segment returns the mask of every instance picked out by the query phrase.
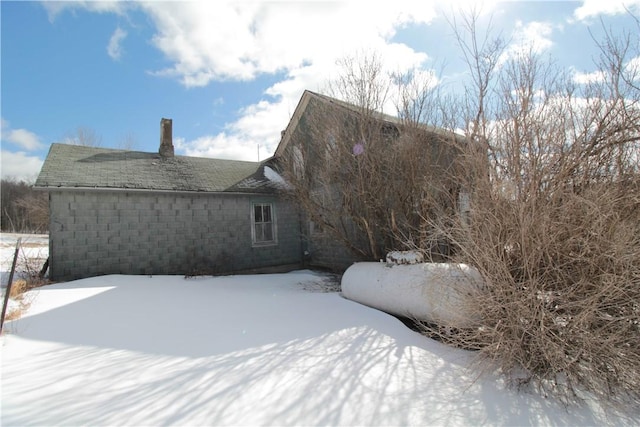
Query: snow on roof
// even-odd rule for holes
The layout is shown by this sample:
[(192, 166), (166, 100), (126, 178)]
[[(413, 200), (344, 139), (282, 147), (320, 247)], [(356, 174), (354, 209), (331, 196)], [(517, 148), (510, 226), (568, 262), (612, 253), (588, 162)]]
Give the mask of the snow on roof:
[(268, 166), (264, 166), (264, 174), (265, 178), (274, 183), (277, 187), (285, 189), (290, 187), (290, 186), (283, 177), (274, 170)]

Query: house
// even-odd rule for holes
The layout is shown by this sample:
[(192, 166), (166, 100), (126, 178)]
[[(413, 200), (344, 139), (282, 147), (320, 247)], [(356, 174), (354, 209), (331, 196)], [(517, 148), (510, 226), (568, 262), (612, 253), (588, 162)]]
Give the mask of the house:
[[(440, 143), (452, 134), (435, 128), (421, 126), (418, 134), (412, 134), (400, 119), (382, 114), (366, 112), (353, 105), (305, 90), (273, 156), (263, 163), (180, 156), (174, 154), (170, 119), (161, 119), (161, 144), (157, 153), (142, 152), (60, 144), (53, 143), (34, 187), (48, 192), (50, 212), (50, 279), (67, 280), (106, 274), (210, 274), (292, 268), (308, 265), (344, 270), (355, 261), (377, 259), (379, 252), (398, 248), (388, 234), (374, 230), (365, 232), (352, 221), (340, 221), (348, 239), (339, 240), (328, 229), (332, 224), (323, 220), (323, 214), (332, 211), (341, 219), (343, 206), (333, 200), (348, 197), (353, 188), (340, 176), (335, 177), (332, 186), (316, 204), (317, 212), (311, 214), (294, 191), (284, 185), (280, 173), (287, 171), (310, 178), (309, 192), (316, 193), (314, 178), (328, 162), (344, 161), (347, 168), (360, 161), (359, 154), (373, 148), (372, 141), (379, 140), (382, 146), (402, 150), (408, 138), (421, 138), (425, 141), (418, 155), (410, 156), (418, 170), (435, 169), (436, 175), (448, 176), (455, 168), (455, 154)], [(384, 198), (386, 211), (381, 213), (383, 221), (390, 221), (391, 225), (419, 223), (420, 217), (412, 214), (425, 200), (425, 189), (433, 185), (434, 173), (420, 178), (406, 175), (405, 164), (387, 171), (389, 180), (400, 183), (408, 192), (402, 200), (395, 194), (373, 194), (370, 204)], [(421, 230), (419, 244), (435, 253), (446, 251), (428, 230)], [(447, 209), (463, 209), (464, 192), (452, 186)], [(339, 152), (337, 140), (344, 140), (353, 145), (353, 152)], [(358, 245), (373, 248), (372, 253), (358, 252)], [(356, 207), (363, 210), (374, 209), (366, 203)]]
[(357, 260), (381, 260), (389, 250), (409, 249), (411, 245), (422, 249), (430, 260), (446, 260), (454, 248), (423, 220), (427, 214), (438, 220), (466, 214), (469, 208), (468, 193), (458, 178), (464, 173), (458, 160), (461, 147), (466, 143), (465, 138), (457, 133), (380, 113), (306, 90), (300, 100), (275, 152), (276, 164), (295, 187), (294, 192), (303, 212), (302, 241), (311, 265), (343, 270)]
[(161, 141), (159, 153), (152, 153), (60, 144), (52, 145), (34, 187), (48, 192), (50, 211), (50, 279), (67, 280), (106, 274), (207, 274), (250, 270), (278, 266), (298, 267), (302, 260), (299, 213), (292, 202), (281, 197), (278, 177), (272, 168), (272, 161), (251, 162), (176, 156), (173, 151), (170, 120), (164, 118), (161, 123)]

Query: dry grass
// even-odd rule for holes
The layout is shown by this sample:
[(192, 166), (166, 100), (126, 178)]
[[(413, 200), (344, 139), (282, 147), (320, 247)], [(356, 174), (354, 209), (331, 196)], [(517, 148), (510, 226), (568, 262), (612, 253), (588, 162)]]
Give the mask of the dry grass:
[(17, 308), (15, 306), (8, 310), (5, 316), (5, 321), (9, 321), (14, 320), (20, 318), (24, 311), (28, 309), (30, 305), (30, 301), (25, 297), (25, 293), (29, 290), (29, 286), (26, 280), (20, 279), (14, 281), (11, 288), (9, 298), (17, 302)]
[(309, 292), (320, 293), (335, 293), (341, 291), (341, 276), (337, 274), (325, 272), (320, 280), (314, 280), (306, 282), (302, 282), (298, 284), (304, 290)]
[(31, 258), (26, 255), (24, 251), (20, 251), (18, 263), (20, 267), (19, 275), (22, 277), (14, 280), (12, 284), (9, 297), (14, 301), (13, 306), (7, 310), (5, 317), (5, 321), (15, 320), (21, 317), (24, 312), (29, 308), (33, 300), (34, 294), (28, 292), (38, 287), (43, 286), (49, 283), (48, 279), (40, 276), (40, 272), (42, 260), (39, 257)]
[(24, 311), (29, 307), (27, 306), (22, 306), (21, 304), (20, 308), (16, 309), (15, 308), (8, 310), (5, 316), (5, 321), (11, 321), (19, 319), (22, 315)]
[(28, 284), (26, 280), (22, 279), (18, 279), (13, 282), (10, 293), (10, 298), (17, 300), (23, 299), (23, 294), (30, 289)]

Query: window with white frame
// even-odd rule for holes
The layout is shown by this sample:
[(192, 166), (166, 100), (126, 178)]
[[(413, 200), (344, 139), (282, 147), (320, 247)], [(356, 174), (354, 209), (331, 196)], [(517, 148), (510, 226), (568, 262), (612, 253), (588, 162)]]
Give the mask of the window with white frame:
[(273, 203), (252, 203), (252, 240), (254, 245), (272, 245), (277, 243), (275, 217)]

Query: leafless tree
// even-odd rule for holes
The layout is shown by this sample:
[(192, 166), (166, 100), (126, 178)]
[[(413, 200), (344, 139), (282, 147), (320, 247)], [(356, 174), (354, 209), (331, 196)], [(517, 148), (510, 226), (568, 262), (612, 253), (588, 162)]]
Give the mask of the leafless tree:
[(78, 126), (74, 131), (67, 132), (63, 139), (67, 143), (75, 145), (87, 146), (92, 147), (102, 147), (102, 137), (93, 129), (86, 127), (82, 126)]
[(482, 42), (489, 50), (478, 49), (472, 24), (455, 29), (474, 80), (465, 96), (468, 141), (462, 157), (463, 169), (474, 173), (457, 175), (461, 185), (471, 190), (469, 221), (453, 215), (448, 222), (431, 222), (459, 248), (455, 260), (475, 265), (486, 281), (486, 292), (475, 305), (483, 326), (446, 337), (464, 346), (479, 348), (480, 359), (491, 369), (498, 367), (516, 385), (528, 384), (572, 402), (585, 392), (614, 405), (636, 404), (640, 387), (640, 199), (639, 149), (640, 133), (640, 96), (636, 71), (628, 64), (639, 52), (630, 35), (614, 37), (609, 33), (600, 47), (602, 51), (597, 77), (587, 84), (576, 84), (571, 76), (529, 50), (505, 59), (495, 42)]
[(1, 184), (1, 203), (2, 211), (0, 212), (2, 231), (11, 232), (46, 232), (48, 229), (48, 198), (46, 193), (34, 190), (32, 184), (27, 182), (8, 178), (3, 178)]
[(342, 100), (360, 109), (361, 113), (366, 115), (375, 112), (382, 112), (387, 101), (391, 87), (389, 75), (384, 69), (382, 60), (379, 53), (360, 51), (353, 55), (340, 58), (337, 62), (339, 73), (335, 80), (327, 82), (326, 91), (328, 95)]
[[(416, 247), (433, 255), (440, 241), (457, 250), (446, 253), (447, 259), (473, 265), (482, 274), (487, 288), (474, 307), (483, 324), (467, 331), (448, 331), (441, 337), (463, 347), (479, 349), (478, 358), (489, 369), (498, 368), (514, 385), (530, 385), (574, 403), (584, 392), (612, 405), (633, 405), (640, 401), (640, 158), (640, 97), (638, 68), (632, 60), (640, 54), (637, 34), (614, 35), (610, 30), (599, 44), (602, 53), (593, 80), (585, 84), (575, 82), (572, 76), (532, 50), (506, 53), (504, 40), (479, 35), (476, 16), (469, 15), (451, 23), (471, 77), (461, 97), (455, 99), (432, 88), (418, 91), (405, 84), (398, 106), (400, 118), (393, 120), (380, 114), (380, 100), (389, 95), (388, 86), (378, 84), (382, 61), (370, 61), (356, 68), (340, 85), (354, 89), (346, 99), (361, 103), (354, 109), (336, 102), (312, 105), (315, 120), (309, 120), (298, 139), (307, 143), (293, 144), (285, 159), (285, 174), (305, 212), (364, 259), (378, 259), (389, 249)], [(460, 193), (468, 193), (468, 212), (461, 213)], [(467, 132), (461, 139), (452, 131), (457, 128)], [(436, 328), (426, 327), (428, 333), (442, 333)]]
[(137, 145), (137, 138), (133, 132), (128, 132), (121, 138), (118, 144), (118, 148), (120, 149), (127, 150), (133, 150)]
[[(323, 96), (315, 97), (307, 108), (308, 116), (284, 157), (284, 172), (292, 186), (292, 194), (310, 218), (362, 259), (379, 260), (391, 249), (423, 247), (428, 255), (446, 256), (446, 244), (428, 230), (421, 218), (435, 215), (439, 209), (454, 210), (455, 199), (450, 196), (457, 191), (445, 182), (453, 161), (452, 145), (443, 143), (445, 139), (455, 138), (454, 134), (423, 125), (413, 118), (400, 119), (384, 115), (382, 109), (386, 102), (391, 84), (390, 76), (384, 74), (380, 58), (373, 56), (356, 63), (352, 58), (347, 59), (344, 76), (331, 86), (340, 100)], [(409, 104), (409, 90), (419, 91), (413, 79), (396, 79), (396, 84), (404, 82), (406, 89), (399, 105), (408, 114), (423, 114), (417, 108), (424, 109), (428, 101), (425, 95), (421, 105)]]

